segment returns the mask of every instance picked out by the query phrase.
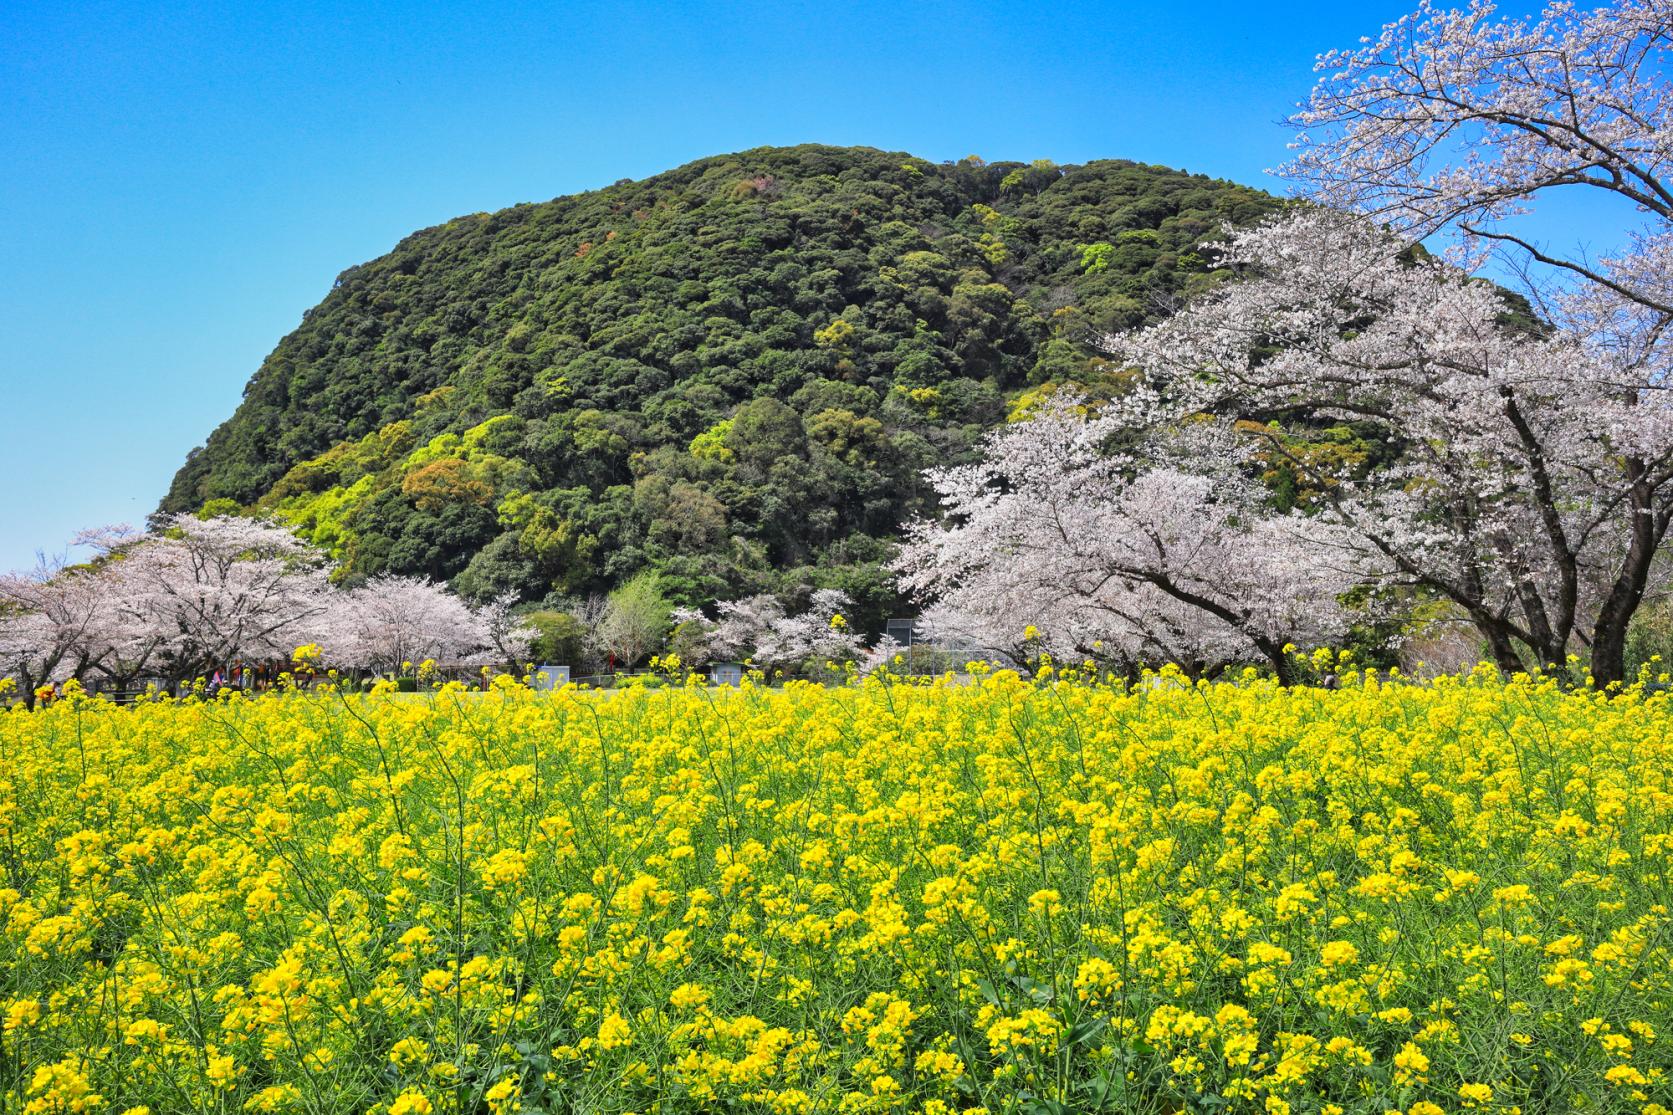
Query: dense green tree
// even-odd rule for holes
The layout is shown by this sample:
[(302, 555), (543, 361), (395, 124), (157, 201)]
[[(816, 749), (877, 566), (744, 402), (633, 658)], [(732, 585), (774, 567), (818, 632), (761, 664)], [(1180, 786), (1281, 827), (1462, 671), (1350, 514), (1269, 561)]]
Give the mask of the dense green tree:
[(567, 611), (541, 609), (527, 613), (523, 620), (537, 634), (529, 649), (530, 660), (537, 664), (580, 665), (587, 661), (589, 654), (587, 625), (582, 619)]
[(804, 456), (806, 448), (805, 432), (799, 415), (789, 406), (770, 396), (762, 396), (739, 408), (725, 436), (725, 444), (739, 462), (757, 471), (771, 469), (780, 459)]
[(610, 593), (596, 629), (595, 639), (613, 658), (617, 668), (631, 668), (659, 649), (672, 625), (672, 604), (663, 593), (656, 575), (642, 572)]

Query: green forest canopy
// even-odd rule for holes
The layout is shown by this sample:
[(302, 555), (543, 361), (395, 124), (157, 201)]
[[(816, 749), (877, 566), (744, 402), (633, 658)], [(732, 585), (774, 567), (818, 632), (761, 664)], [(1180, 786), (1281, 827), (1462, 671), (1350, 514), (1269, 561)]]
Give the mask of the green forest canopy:
[(874, 630), (898, 603), (882, 564), (902, 523), (931, 508), (920, 470), (968, 458), (979, 436), (1040, 387), (1070, 381), (1093, 387), (1109, 374), (1089, 342), (1102, 332), (1139, 325), (1215, 279), (1199, 247), (1225, 226), (1251, 222), (1281, 204), (1267, 193), (1199, 175), (1124, 161), (936, 164), (899, 153), (808, 145), (711, 157), (639, 182), (457, 219), (407, 236), (390, 254), (347, 271), (256, 371), (237, 410), (179, 469), (161, 511), (250, 510), (277, 515), (334, 552), (352, 576), (389, 571), (443, 578), (477, 599), (513, 590), (526, 599), (607, 589), (649, 569), (675, 601), (692, 605), (753, 592), (841, 587), (858, 601), (857, 621)]

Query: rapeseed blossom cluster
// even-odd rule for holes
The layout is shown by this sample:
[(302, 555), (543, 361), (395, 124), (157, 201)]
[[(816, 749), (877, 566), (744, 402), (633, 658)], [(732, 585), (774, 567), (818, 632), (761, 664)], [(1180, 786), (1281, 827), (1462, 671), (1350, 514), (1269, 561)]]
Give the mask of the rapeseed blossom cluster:
[(26, 1112), (366, 1112), (375, 1115), (542, 1112), (1226, 1112), (1425, 1115), (1588, 1110), (1668, 1115), (1673, 1057), (1673, 707), (1642, 688), (1611, 697), (1487, 673), (1424, 685), (1349, 670), (1336, 690), (1196, 684), (1169, 670), (1132, 686), (1064, 672), (1031, 681), (1000, 671), (963, 685), (871, 679), (844, 687), (583, 691), (269, 696), (115, 707), (74, 694), (45, 710), (0, 715), (0, 1110)]

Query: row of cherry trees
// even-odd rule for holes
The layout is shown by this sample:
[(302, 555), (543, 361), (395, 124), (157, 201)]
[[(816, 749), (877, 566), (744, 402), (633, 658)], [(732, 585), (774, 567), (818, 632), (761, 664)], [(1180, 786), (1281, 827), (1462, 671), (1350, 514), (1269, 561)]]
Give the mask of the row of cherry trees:
[[(1623, 679), (1628, 625), (1659, 581), (1661, 545), (1673, 516), (1673, 412), (1668, 403), (1669, 324), (1673, 322), (1673, 89), (1667, 78), (1673, 12), (1663, 0), (1623, 0), (1591, 11), (1555, 4), (1538, 20), (1500, 19), (1488, 3), (1457, 12), (1427, 5), (1352, 51), (1323, 56), (1319, 86), (1297, 117), (1297, 156), (1287, 170), (1311, 203), (1214, 247), (1228, 281), (1159, 326), (1104, 341), (1132, 378), (1107, 401), (1065, 397), (990, 437), (982, 463), (933, 473), (946, 515), (916, 527), (897, 564), (905, 585), (931, 603), (925, 626), (997, 650), (1022, 653), (1020, 627), (1032, 621), (1048, 650), (1128, 661), (1180, 660), (1206, 667), (1262, 657), (1287, 677), (1286, 644), (1329, 644), (1379, 604), (1444, 601), (1476, 627), (1487, 653), (1507, 671), (1584, 656), (1600, 685)], [(1621, 249), (1602, 260), (1535, 242), (1518, 222), (1538, 200), (1571, 187), (1622, 205)], [(1260, 476), (1279, 463), (1308, 491), (1305, 507), (1280, 514)], [(1343, 423), (1376, 452), (1359, 456), (1320, 452), (1320, 430)], [(1493, 259), (1520, 284), (1523, 303), (1471, 275)]]
[[(238, 663), (290, 662), (300, 647), (327, 666), (392, 674), (420, 661), (516, 666), (526, 662), (537, 632), (514, 614), (510, 597), (477, 608), (424, 578), (381, 576), (347, 589), (333, 584), (329, 559), (281, 526), (245, 518), (175, 516), (144, 535), (112, 530), (84, 533), (75, 543), (96, 553), (92, 561), (69, 567), (45, 565), (31, 573), (0, 576), (0, 677), (11, 677), (26, 700), (40, 686), (73, 678), (126, 688), (145, 678), (205, 679)], [(629, 665), (669, 643), (691, 665), (720, 660), (748, 661), (765, 669), (795, 672), (813, 663), (867, 660), (865, 641), (843, 618), (853, 604), (840, 590), (818, 590), (802, 613), (789, 614), (778, 599), (766, 595), (718, 604), (715, 619), (693, 609), (672, 612), (648, 585), (630, 586), (580, 609), (589, 641)], [(880, 661), (896, 648), (887, 642), (869, 653)]]
[(300, 646), (318, 646), (321, 660), (334, 666), (391, 673), (426, 659), (512, 666), (524, 660), (531, 634), (513, 618), (508, 600), (473, 609), (444, 588), (418, 578), (380, 576), (352, 589), (335, 587), (327, 558), (280, 526), (243, 518), (174, 516), (144, 535), (110, 530), (83, 534), (76, 543), (93, 549), (97, 557), (83, 565), (0, 576), (0, 677), (11, 677), (26, 698), (39, 686), (73, 678), (126, 687), (144, 678), (194, 679), (243, 663), (289, 661)]

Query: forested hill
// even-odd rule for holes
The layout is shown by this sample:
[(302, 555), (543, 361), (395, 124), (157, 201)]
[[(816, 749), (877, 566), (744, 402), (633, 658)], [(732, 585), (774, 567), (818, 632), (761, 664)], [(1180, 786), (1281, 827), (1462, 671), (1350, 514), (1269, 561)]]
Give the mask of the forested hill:
[(386, 256), (349, 270), (253, 375), (240, 407), (179, 470), (162, 510), (245, 507), (279, 514), (334, 550), (354, 573), (422, 572), (478, 597), (514, 588), (528, 599), (607, 588), (646, 568), (660, 573), (667, 594), (688, 603), (796, 585), (846, 588), (874, 622), (892, 602), (879, 564), (902, 523), (927, 506), (920, 470), (967, 457), (976, 439), (1039, 385), (1106, 375), (1087, 342), (1097, 332), (1138, 324), (1209, 278), (1197, 246), (1227, 224), (1253, 221), (1279, 202), (1247, 187), (1132, 162), (943, 164), (871, 149), (799, 146), (708, 158), (640, 182), (454, 220), (409, 236)]

